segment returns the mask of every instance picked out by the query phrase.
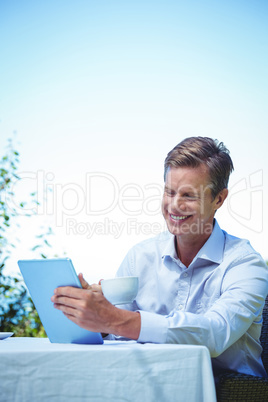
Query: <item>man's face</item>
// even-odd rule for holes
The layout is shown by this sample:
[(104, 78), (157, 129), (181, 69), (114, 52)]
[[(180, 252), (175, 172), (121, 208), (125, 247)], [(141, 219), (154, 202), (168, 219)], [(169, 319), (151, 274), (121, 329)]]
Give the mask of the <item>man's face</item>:
[(208, 170), (204, 164), (196, 168), (186, 167), (173, 168), (172, 166), (167, 172), (164, 193), (162, 203), (162, 212), (167, 224), (168, 230), (173, 234), (179, 236), (187, 236), (191, 238), (197, 236), (210, 234), (212, 230), (215, 211), (218, 207), (218, 196), (213, 200), (209, 186), (210, 185)]

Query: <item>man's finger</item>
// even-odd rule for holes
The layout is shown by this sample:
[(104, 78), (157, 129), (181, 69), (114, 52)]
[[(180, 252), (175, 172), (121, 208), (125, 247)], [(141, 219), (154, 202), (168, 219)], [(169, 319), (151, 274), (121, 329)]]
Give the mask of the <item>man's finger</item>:
[[(59, 287), (54, 290), (54, 295), (53, 299), (57, 298), (60, 297), (67, 297), (75, 299), (83, 299), (83, 294), (84, 290), (80, 288), (77, 288), (69, 286), (64, 286), (66, 287)], [(53, 301), (55, 300), (51, 300)]]
[(76, 299), (62, 296), (53, 296), (51, 299), (51, 300), (54, 304), (54, 308), (55, 307), (62, 310), (63, 311), (65, 306), (68, 308), (77, 308), (79, 307), (79, 303), (78, 300), (80, 299)]
[(62, 300), (63, 301), (61, 301), (54, 303), (54, 308), (58, 309), (59, 310), (65, 314), (70, 316), (74, 315), (75, 311), (75, 310), (72, 306), (68, 305)]
[(91, 289), (91, 287), (88, 283), (84, 278), (82, 273), (79, 273), (78, 277), (79, 277), (80, 282), (83, 289), (89, 289), (87, 290)]

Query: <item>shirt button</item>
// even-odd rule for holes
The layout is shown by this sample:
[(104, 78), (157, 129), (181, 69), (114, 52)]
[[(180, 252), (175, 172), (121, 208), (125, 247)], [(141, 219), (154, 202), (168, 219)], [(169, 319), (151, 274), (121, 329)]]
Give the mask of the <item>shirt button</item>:
[(184, 278), (188, 277), (188, 273), (184, 273), (183, 276)]
[(181, 303), (178, 307), (178, 310), (182, 310), (183, 309), (183, 305)]

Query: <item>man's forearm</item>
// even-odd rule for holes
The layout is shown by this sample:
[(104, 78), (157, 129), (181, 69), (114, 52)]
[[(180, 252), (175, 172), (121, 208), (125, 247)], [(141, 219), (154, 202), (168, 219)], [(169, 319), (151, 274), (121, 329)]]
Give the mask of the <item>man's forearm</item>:
[(115, 335), (121, 336), (135, 340), (137, 340), (139, 337), (141, 326), (141, 318), (139, 312), (135, 312), (121, 309), (116, 309), (116, 313), (114, 318), (111, 324), (111, 331), (108, 331)]

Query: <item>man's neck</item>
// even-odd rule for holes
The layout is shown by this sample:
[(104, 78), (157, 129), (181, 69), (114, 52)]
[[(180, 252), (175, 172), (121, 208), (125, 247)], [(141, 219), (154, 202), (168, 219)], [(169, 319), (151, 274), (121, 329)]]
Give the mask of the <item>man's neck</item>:
[(201, 236), (197, 236), (197, 238), (186, 238), (183, 236), (176, 236), (175, 243), (177, 254), (182, 263), (188, 268), (188, 267), (191, 263), (196, 255), (206, 242), (210, 236), (211, 234), (212, 233)]

